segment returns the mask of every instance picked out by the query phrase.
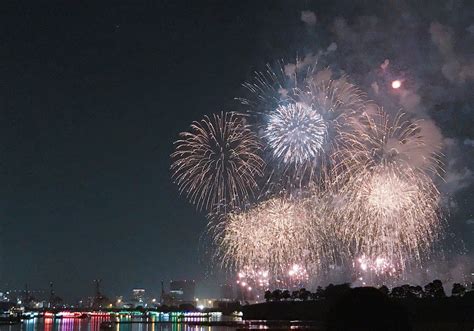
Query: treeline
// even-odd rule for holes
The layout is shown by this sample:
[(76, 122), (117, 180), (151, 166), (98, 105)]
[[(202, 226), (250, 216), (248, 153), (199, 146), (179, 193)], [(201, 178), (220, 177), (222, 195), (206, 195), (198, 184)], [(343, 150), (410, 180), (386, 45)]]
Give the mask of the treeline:
[[(293, 291), (277, 289), (272, 291), (266, 290), (264, 296), (266, 301), (295, 301), (322, 300), (336, 298), (348, 293), (351, 289), (350, 283), (345, 283), (336, 285), (330, 284), (324, 288), (318, 286), (315, 292), (308, 291), (304, 288)], [(441, 280), (435, 280), (422, 287), (419, 285), (415, 286), (407, 284), (395, 287), (390, 290), (387, 286), (383, 285), (378, 290), (389, 297), (394, 299), (425, 298), (442, 298), (447, 297)], [(469, 288), (459, 283), (454, 283), (451, 292), (451, 297), (461, 297), (470, 291), (474, 296), (474, 283)]]

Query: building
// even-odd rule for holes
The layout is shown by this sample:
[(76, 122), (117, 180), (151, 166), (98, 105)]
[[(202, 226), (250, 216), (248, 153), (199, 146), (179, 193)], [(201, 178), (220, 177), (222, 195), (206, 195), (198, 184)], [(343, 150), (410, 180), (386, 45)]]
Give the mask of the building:
[(182, 303), (194, 304), (195, 296), (195, 280), (174, 280), (170, 282), (170, 289), (169, 294), (175, 304), (184, 304)]
[(145, 289), (133, 289), (132, 292), (132, 300), (135, 302), (142, 303), (146, 301), (145, 298)]
[(201, 310), (207, 308), (214, 308), (214, 303), (218, 301), (216, 299), (208, 298), (195, 298), (195, 302), (194, 306), (199, 309)]

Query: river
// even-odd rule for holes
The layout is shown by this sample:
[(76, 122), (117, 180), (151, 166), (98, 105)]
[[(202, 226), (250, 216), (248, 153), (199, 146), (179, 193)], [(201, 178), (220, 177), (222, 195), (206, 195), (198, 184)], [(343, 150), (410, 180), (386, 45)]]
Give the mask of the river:
[[(238, 325), (232, 326), (209, 325), (209, 321), (214, 324), (230, 320), (222, 317), (210, 319), (198, 317), (194, 318), (190, 317), (179, 321), (176, 319), (155, 319), (127, 318), (113, 319), (111, 328), (106, 330), (113, 331), (202, 331), (226, 331), (235, 330)], [(0, 331), (105, 331), (100, 328), (102, 322), (111, 321), (110, 317), (93, 317), (84, 319), (74, 318), (63, 318), (59, 319), (47, 318), (35, 318), (23, 321), (22, 323), (13, 325), (0, 325)], [(207, 325), (197, 325), (203, 323)]]

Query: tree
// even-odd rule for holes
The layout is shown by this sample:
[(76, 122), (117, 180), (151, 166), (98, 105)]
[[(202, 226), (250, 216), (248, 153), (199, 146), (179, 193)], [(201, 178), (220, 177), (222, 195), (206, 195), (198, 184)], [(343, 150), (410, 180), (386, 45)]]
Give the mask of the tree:
[(295, 290), (296, 291), (292, 291), (291, 295), (291, 299), (294, 300), (299, 299), (299, 291)]
[(310, 292), (310, 300), (315, 301), (319, 299), (318, 294), (314, 292)]
[(289, 300), (291, 296), (289, 290), (284, 290), (282, 293), (282, 299), (285, 300)]
[(350, 283), (346, 283), (337, 285), (330, 284), (328, 285), (325, 290), (325, 297), (328, 299), (340, 298), (351, 290)]
[(414, 295), (416, 298), (420, 298), (424, 297), (424, 292), (422, 287), (418, 285), (416, 286), (411, 286), (411, 291)]
[(405, 299), (406, 298), (414, 298), (417, 296), (414, 293), (414, 286), (408, 285), (410, 284), (404, 284), (406, 285), (402, 285), (403, 290)]
[(270, 290), (266, 290), (264, 294), (264, 297), (267, 302), (271, 301), (273, 299), (272, 292)]
[(299, 299), (304, 300), (302, 301), (306, 301), (309, 298), (310, 292), (308, 291), (304, 288), (303, 288), (299, 290), (299, 296), (298, 294)]
[(382, 285), (379, 289), (379, 291), (383, 293), (383, 294), (388, 296), (389, 294), (389, 290), (387, 286), (386, 285)]
[(325, 298), (325, 290), (320, 286), (318, 286), (316, 290), (315, 295), (316, 299), (319, 299), (320, 300)]
[(454, 283), (453, 285), (452, 292), (452, 296), (456, 297), (460, 297), (464, 296), (465, 292), (466, 292), (466, 288), (462, 285), (458, 283)]
[(277, 289), (272, 292), (272, 296), (274, 301), (280, 301), (282, 297), (282, 291), (278, 289)]
[(399, 299), (405, 298), (405, 289), (401, 286), (397, 286), (399, 287), (394, 287), (390, 293), (390, 297), (394, 298)]
[(425, 286), (425, 296), (431, 298), (442, 298), (446, 297), (442, 283), (440, 280), (434, 280), (434, 281), (426, 285)]

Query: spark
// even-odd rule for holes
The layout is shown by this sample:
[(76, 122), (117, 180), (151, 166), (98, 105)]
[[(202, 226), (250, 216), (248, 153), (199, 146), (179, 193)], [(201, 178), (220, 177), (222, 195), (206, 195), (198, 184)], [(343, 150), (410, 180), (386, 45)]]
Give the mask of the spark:
[(227, 214), (225, 220), (217, 223), (213, 229), (213, 237), (217, 246), (216, 259), (224, 268), (238, 271), (240, 276), (248, 275), (248, 270), (265, 271), (265, 277), (269, 277), (273, 280), (278, 279), (285, 279), (288, 275), (288, 268), (296, 264), (305, 269), (319, 267), (324, 257), (323, 246), (324, 231), (318, 224), (317, 220), (313, 219), (302, 201), (293, 201), (280, 197), (275, 197), (260, 203), (246, 211)]
[(261, 290), (265, 290), (269, 288), (269, 275), (268, 271), (260, 269), (255, 269), (250, 267), (246, 267), (238, 273), (238, 277), (237, 284), (243, 287), (247, 287), (247, 286), (260, 289)]
[(387, 274), (387, 273), (391, 275), (396, 273), (396, 269), (394, 265), (386, 258), (378, 256), (377, 258), (371, 259), (365, 256), (361, 257), (357, 259), (360, 269), (365, 272), (368, 271), (373, 272), (377, 275), (383, 274)]

